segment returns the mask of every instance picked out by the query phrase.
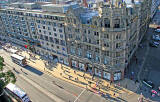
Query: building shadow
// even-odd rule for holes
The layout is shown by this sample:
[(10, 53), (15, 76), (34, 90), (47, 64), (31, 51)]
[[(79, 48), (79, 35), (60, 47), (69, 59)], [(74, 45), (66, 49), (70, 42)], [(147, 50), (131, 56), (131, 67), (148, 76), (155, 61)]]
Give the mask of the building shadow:
[(43, 72), (40, 71), (28, 65), (24, 67), (26, 69), (40, 76), (43, 75)]

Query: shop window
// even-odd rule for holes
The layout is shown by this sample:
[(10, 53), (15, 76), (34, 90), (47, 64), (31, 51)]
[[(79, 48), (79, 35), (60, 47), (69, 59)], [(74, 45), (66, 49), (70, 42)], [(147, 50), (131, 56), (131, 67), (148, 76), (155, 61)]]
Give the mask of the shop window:
[(79, 67), (81, 71), (82, 69), (84, 72), (85, 68), (85, 67), (83, 63), (79, 63)]
[(72, 67), (77, 67), (77, 62), (73, 60), (72, 61)]
[(110, 80), (111, 76), (112, 75), (108, 72), (103, 72), (103, 77), (106, 79)]

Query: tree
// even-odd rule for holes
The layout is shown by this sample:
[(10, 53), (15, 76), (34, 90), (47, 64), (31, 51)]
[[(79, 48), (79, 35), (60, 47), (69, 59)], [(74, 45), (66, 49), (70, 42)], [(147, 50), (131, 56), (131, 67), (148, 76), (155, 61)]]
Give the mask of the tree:
[(14, 74), (11, 70), (9, 70), (5, 72), (4, 71), (4, 66), (5, 66), (3, 57), (0, 56), (0, 95), (3, 91), (3, 88), (9, 83), (11, 82), (14, 83), (16, 82), (16, 78)]

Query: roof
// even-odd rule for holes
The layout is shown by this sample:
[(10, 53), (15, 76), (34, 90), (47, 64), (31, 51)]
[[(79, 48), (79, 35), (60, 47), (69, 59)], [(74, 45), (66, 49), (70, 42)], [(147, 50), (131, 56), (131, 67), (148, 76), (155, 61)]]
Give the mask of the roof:
[(15, 53), (19, 50), (17, 50), (10, 48), (9, 51), (13, 53)]
[(5, 87), (7, 88), (13, 92), (18, 96), (21, 98), (25, 95), (26, 95), (26, 93), (15, 85), (15, 84), (10, 83)]
[(16, 59), (22, 60), (25, 58), (16, 54), (12, 54), (11, 57), (18, 58)]

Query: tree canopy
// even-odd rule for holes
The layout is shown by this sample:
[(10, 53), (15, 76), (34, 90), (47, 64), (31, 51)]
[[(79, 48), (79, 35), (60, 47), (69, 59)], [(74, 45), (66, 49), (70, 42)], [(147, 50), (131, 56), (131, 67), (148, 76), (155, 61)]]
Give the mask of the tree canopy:
[(14, 83), (16, 82), (16, 78), (14, 74), (11, 70), (6, 70), (8, 71), (4, 72), (4, 66), (5, 66), (3, 57), (0, 56), (0, 91), (2, 91), (2, 90), (7, 84), (11, 82)]

